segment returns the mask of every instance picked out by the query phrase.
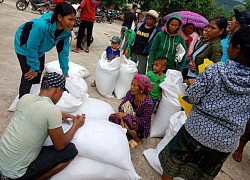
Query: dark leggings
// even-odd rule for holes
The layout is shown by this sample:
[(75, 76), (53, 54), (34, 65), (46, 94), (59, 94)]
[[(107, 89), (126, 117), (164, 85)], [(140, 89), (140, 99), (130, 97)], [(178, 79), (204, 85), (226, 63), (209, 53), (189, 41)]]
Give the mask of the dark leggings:
[(86, 28), (87, 30), (87, 46), (90, 46), (91, 42), (91, 38), (93, 29), (93, 26), (94, 22), (87, 21), (83, 20), (84, 21), (81, 21), (78, 32), (77, 41), (77, 48), (81, 48), (81, 45), (83, 38), (85, 30)]
[(39, 58), (40, 66), (40, 73), (39, 71), (38, 76), (31, 80), (30, 81), (24, 78), (25, 73), (27, 73), (30, 69), (29, 65), (27, 63), (27, 57), (19, 54), (17, 54), (17, 55), (20, 65), (22, 72), (21, 82), (19, 88), (19, 99), (24, 95), (30, 93), (30, 91), (32, 84), (40, 84), (41, 74), (44, 69), (45, 57), (45, 55)]

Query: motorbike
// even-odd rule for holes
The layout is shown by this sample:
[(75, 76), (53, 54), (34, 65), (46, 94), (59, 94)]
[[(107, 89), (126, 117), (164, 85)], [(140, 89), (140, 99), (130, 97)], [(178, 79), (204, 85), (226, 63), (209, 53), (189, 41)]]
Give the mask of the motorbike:
[(35, 11), (39, 11), (40, 14), (42, 14), (50, 11), (51, 5), (51, 1), (42, 1), (42, 2), (40, 1), (36, 3), (35, 2), (34, 0), (17, 0), (16, 4), (16, 8), (21, 11), (24, 11), (30, 4), (32, 8), (31, 10)]
[(4, 0), (0, 0), (0, 3), (4, 2)]
[(98, 23), (102, 22), (103, 23), (107, 21), (107, 17), (104, 11), (100, 11), (96, 13), (96, 22)]

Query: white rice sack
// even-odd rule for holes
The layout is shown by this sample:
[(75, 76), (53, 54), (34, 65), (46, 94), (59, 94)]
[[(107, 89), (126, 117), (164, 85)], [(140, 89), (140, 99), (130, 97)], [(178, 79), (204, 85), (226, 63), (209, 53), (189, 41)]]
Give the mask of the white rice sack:
[(170, 117), (177, 112), (181, 110), (181, 106), (178, 99), (178, 95), (180, 94), (184, 94), (185, 88), (183, 84), (183, 80), (181, 72), (174, 70), (168, 70), (166, 74), (165, 82), (164, 80), (160, 85), (162, 89), (163, 94), (154, 120), (153, 121), (151, 128), (150, 137), (163, 137), (165, 133), (168, 128), (170, 120)]
[(185, 113), (184, 111), (180, 111), (171, 116), (170, 120), (170, 124), (168, 129), (167, 129), (164, 137), (159, 143), (156, 148), (157, 149), (148, 149), (143, 152), (144, 155), (147, 160), (151, 166), (157, 173), (162, 174), (163, 172), (158, 156), (159, 154), (170, 141), (177, 133), (182, 126), (185, 122), (187, 118)]
[(75, 97), (71, 94), (65, 91), (63, 94), (63, 95), (59, 101), (56, 105), (61, 111), (61, 112), (66, 113), (71, 113), (77, 111), (81, 106), (84, 102), (84, 99), (80, 98), (77, 98)]
[(92, 120), (94, 119), (86, 119), (84, 124), (81, 128), (81, 130), (77, 138), (72, 141), (76, 146), (78, 150), (78, 155), (98, 161), (103, 163), (112, 165), (121, 168), (129, 170), (130, 168), (130, 162), (131, 162), (129, 146), (125, 131), (122, 128), (122, 127), (111, 122), (100, 119)]
[(76, 77), (70, 77), (66, 78), (66, 82), (65, 86), (66, 88), (74, 97), (81, 98), (85, 99), (89, 97), (88, 92), (87, 94), (88, 90), (88, 86), (84, 79), (83, 79), (79, 77), (75, 76)]
[[(69, 64), (69, 69), (68, 73), (69, 77), (73, 77), (75, 76), (79, 77), (84, 78), (88, 77), (90, 74), (88, 70), (84, 67), (75, 63), (74, 63), (70, 61)], [(45, 64), (45, 68), (46, 72), (56, 72), (60, 74), (62, 74), (62, 69), (61, 71), (60, 65), (58, 60), (54, 60), (56, 61), (52, 61)]]
[[(67, 122), (62, 121), (62, 128), (64, 133), (65, 133), (71, 128), (73, 124), (73, 120), (70, 120), (70, 124), (65, 123)], [(44, 144), (42, 145), (44, 146), (48, 146), (53, 145), (52, 141), (50, 137), (51, 136), (48, 136)], [(78, 136), (81, 130), (82, 129), (78, 129), (74, 135), (73, 139), (76, 139)]]
[[(67, 78), (66, 79), (66, 89), (71, 93), (69, 93), (65, 91), (62, 96), (60, 100), (56, 105), (63, 113), (71, 113), (77, 111), (88, 97), (87, 90), (88, 92), (88, 87), (84, 79), (83, 79), (79, 77), (69, 77)], [(30, 94), (37, 95), (39, 94), (40, 90), (40, 84), (33, 84), (31, 88)], [(9, 111), (15, 111), (16, 104), (18, 101), (18, 95), (12, 104), (9, 109)]]
[(118, 77), (116, 81), (116, 83), (114, 91), (117, 98), (117, 99), (121, 99), (125, 97), (127, 92), (130, 90), (132, 79), (133, 81), (134, 76), (138, 71), (136, 63), (131, 60), (127, 59), (124, 55), (124, 61), (125, 62), (121, 63), (120, 71)]
[(130, 168), (131, 169), (127, 170), (107, 164), (87, 158), (77, 155), (73, 161), (64, 169), (60, 172), (52, 177), (51, 180), (60, 180), (64, 179), (73, 180), (82, 180), (80, 179), (89, 180), (116, 180), (120, 179), (121, 180), (136, 180), (141, 179), (139, 175), (136, 173), (134, 168), (131, 162), (130, 163)]
[(120, 67), (120, 57), (118, 57), (109, 62), (105, 59), (106, 55), (106, 51), (102, 54), (101, 58), (98, 63), (96, 70), (95, 77), (96, 87), (98, 91), (101, 95), (109, 98), (113, 98), (113, 94), (112, 94), (114, 90), (117, 78), (119, 73)]
[[(40, 91), (40, 88), (41, 84), (33, 84), (30, 90), (30, 94), (34, 95), (38, 95)], [(9, 111), (15, 111), (16, 105), (19, 100), (19, 96), (18, 94), (10, 106), (8, 110)]]
[(87, 90), (88, 92), (88, 87), (84, 79), (76, 76), (74, 77), (70, 77), (66, 78), (66, 84), (65, 86), (69, 93), (65, 91), (63, 94), (62, 98), (60, 100), (56, 105), (63, 113), (71, 113), (77, 111), (84, 103), (88, 97)]
[(115, 113), (115, 111), (112, 106), (108, 103), (101, 100), (96, 99), (92, 98), (87, 98), (78, 110), (72, 113), (73, 115), (82, 114), (84, 113), (88, 119), (103, 119), (108, 120), (109, 115)]

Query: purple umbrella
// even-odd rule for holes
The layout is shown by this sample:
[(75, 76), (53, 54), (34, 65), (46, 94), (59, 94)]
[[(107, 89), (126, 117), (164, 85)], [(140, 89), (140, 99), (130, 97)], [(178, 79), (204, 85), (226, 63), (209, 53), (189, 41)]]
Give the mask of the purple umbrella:
[(188, 23), (190, 23), (194, 24), (194, 26), (198, 28), (203, 28), (210, 24), (209, 23), (207, 19), (201, 15), (190, 11), (180, 11), (178, 12), (174, 12), (169, 14), (163, 17), (165, 18), (162, 18), (166, 21), (172, 14), (177, 13), (181, 16), (183, 25), (184, 25)]

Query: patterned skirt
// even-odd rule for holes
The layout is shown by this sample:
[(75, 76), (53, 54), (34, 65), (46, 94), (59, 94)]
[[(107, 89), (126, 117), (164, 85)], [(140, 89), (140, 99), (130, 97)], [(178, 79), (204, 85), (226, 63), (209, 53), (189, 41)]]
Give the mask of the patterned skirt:
[(184, 179), (201, 180), (212, 180), (219, 172), (224, 162), (230, 154), (230, 153), (219, 152), (219, 151), (208, 148), (200, 143), (191, 136), (186, 130), (183, 125), (176, 135), (160, 153), (159, 155), (159, 159), (164, 172), (167, 176), (176, 177), (180, 177)]

